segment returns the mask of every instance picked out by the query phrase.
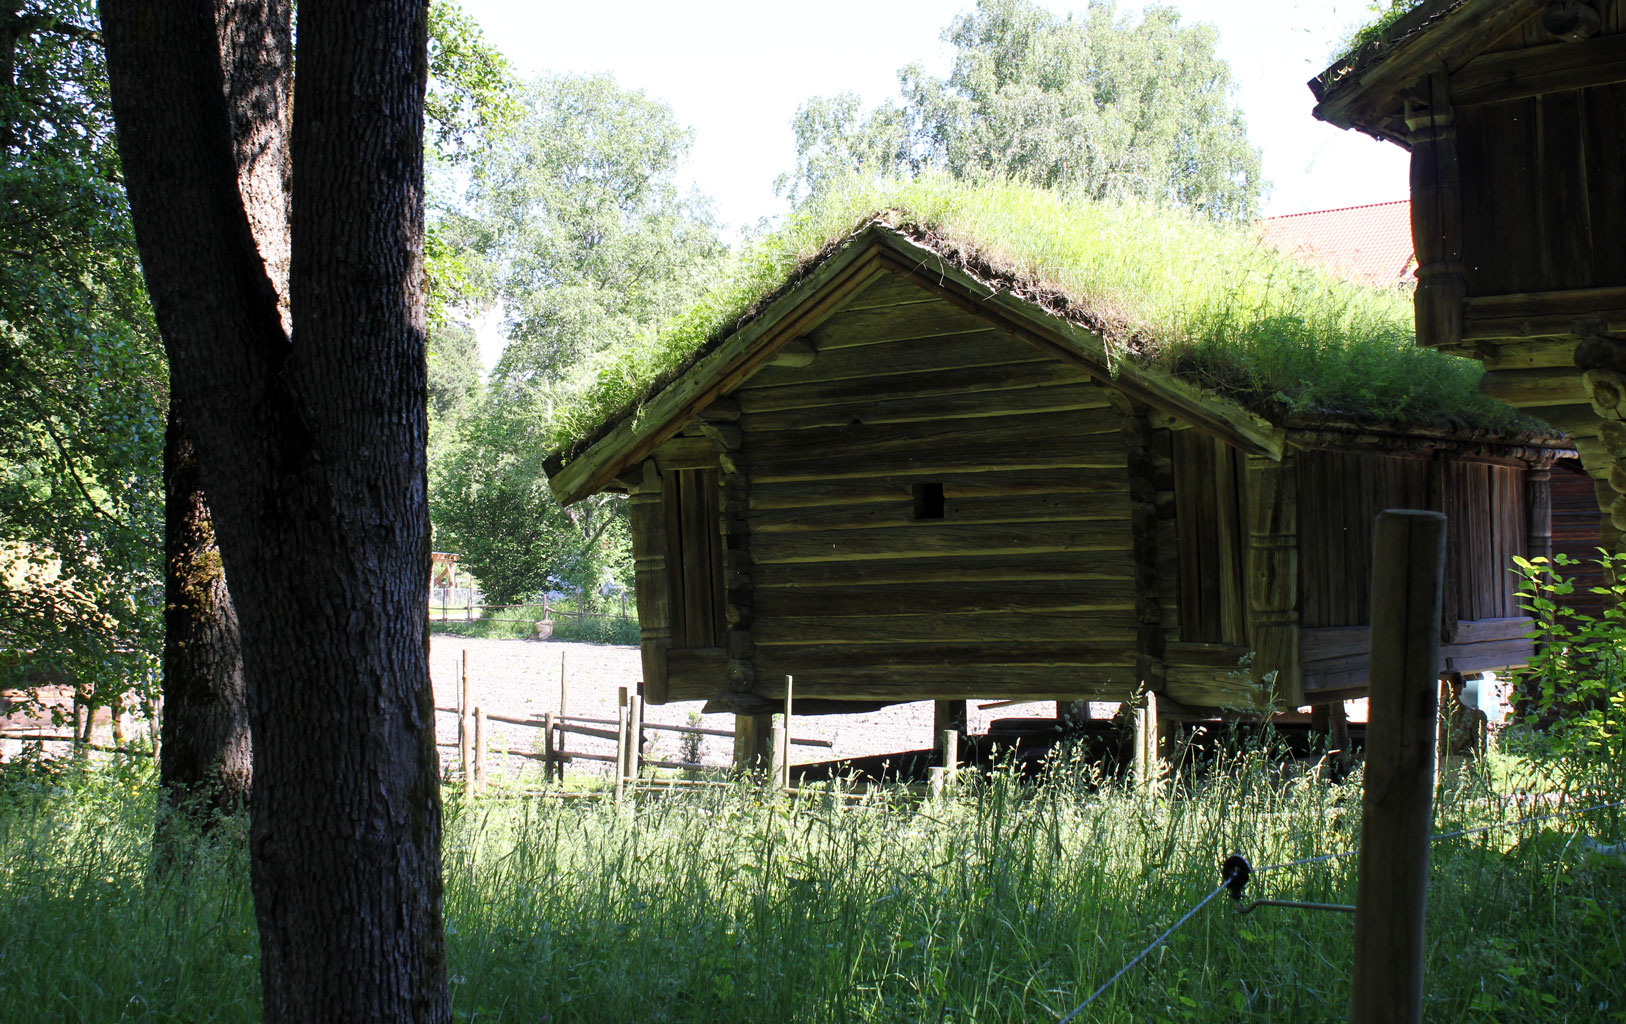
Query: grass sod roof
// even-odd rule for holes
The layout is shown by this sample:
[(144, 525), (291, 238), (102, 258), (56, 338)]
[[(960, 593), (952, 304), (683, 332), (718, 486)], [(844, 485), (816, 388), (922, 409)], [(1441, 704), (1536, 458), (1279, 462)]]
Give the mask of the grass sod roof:
[(726, 338), (743, 328), (871, 225), (882, 223), (987, 283), (1101, 337), (1113, 357), (1172, 375), (1225, 395), (1275, 423), (1343, 421), (1365, 426), (1418, 427), (1521, 441), (1553, 433), (1542, 424), (1478, 392), (1479, 364), (1416, 347), (1409, 294), (1352, 285), (1260, 245), (1251, 226), (1220, 225), (1167, 208), (1074, 200), (1012, 182), (973, 186), (930, 175), (907, 183), (856, 184), (797, 215), (786, 227), (754, 244), (721, 271), (717, 285), (702, 302), (582, 367), (568, 396), (557, 402), (551, 428), (552, 468), (583, 452)]

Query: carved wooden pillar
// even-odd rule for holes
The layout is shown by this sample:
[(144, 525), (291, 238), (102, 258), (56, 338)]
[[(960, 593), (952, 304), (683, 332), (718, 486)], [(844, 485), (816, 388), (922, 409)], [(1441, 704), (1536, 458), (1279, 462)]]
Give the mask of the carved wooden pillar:
[(1461, 343), (1466, 284), (1462, 259), (1462, 225), (1461, 192), (1454, 113), (1450, 105), (1447, 76), (1442, 69), (1421, 83), (1421, 94), (1406, 101), (1406, 118), (1410, 149), (1411, 211), (1418, 284), (1414, 297), (1417, 343), (1432, 348)]
[(666, 512), (663, 501), (662, 479), (654, 459), (643, 462), (640, 480), (630, 487), (629, 516), (633, 545), (635, 580), (641, 637), (641, 653), (646, 699), (655, 704), (665, 703), (667, 694), (666, 652), (672, 641), (671, 598), (667, 559)]
[(1286, 458), (1279, 462), (1262, 456), (1246, 456), (1247, 576), (1247, 633), (1253, 651), (1252, 672), (1255, 683), (1263, 684), (1268, 673), (1275, 672), (1274, 688), (1278, 702), (1291, 707), (1304, 703), (1299, 656), (1299, 608), (1296, 482), (1291, 462)]

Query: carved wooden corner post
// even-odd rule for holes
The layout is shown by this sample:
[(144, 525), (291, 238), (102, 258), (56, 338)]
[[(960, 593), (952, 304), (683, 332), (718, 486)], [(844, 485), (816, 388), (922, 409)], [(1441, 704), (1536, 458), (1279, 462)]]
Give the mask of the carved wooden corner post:
[(1299, 608), (1296, 482), (1290, 457), (1279, 462), (1262, 456), (1246, 456), (1247, 595), (1246, 630), (1253, 653), (1252, 672), (1255, 683), (1263, 686), (1269, 673), (1275, 671), (1274, 688), (1277, 706), (1297, 707), (1304, 701), (1299, 655)]
[(1135, 603), (1137, 616), (1136, 663), (1137, 681), (1150, 692), (1161, 693), (1167, 686), (1167, 672), (1165, 659), (1166, 641), (1158, 565), (1158, 518), (1155, 456), (1152, 447), (1152, 431), (1145, 404), (1133, 401), (1114, 389), (1108, 393), (1112, 405), (1121, 415), (1120, 430), (1127, 456), (1127, 469), (1130, 491)]
[(1414, 297), (1417, 343), (1430, 348), (1461, 343), (1466, 283), (1462, 258), (1462, 216), (1456, 128), (1449, 98), (1448, 77), (1442, 68), (1420, 83), (1418, 94), (1406, 100), (1406, 118), (1410, 150), (1411, 211), (1418, 284)]
[[(728, 690), (735, 693), (749, 693), (755, 689), (754, 643), (752, 637), (754, 594), (749, 526), (749, 462), (738, 423), (739, 406), (732, 398), (718, 398), (702, 412), (701, 432), (717, 445), (719, 465), (719, 526), (723, 548), (725, 639)], [(733, 765), (737, 771), (762, 772), (770, 767), (771, 714), (736, 714)]]
[(671, 596), (666, 547), (666, 516), (663, 501), (662, 479), (654, 459), (644, 461), (635, 484), (630, 487), (629, 515), (633, 544), (635, 580), (641, 637), (641, 653), (646, 697), (656, 703), (664, 703), (667, 692), (666, 652), (672, 641)]
[[(1617, 534), (1626, 529), (1626, 340), (1609, 335), (1607, 323), (1599, 319), (1578, 319), (1572, 326), (1572, 332), (1581, 339), (1575, 351), (1574, 363), (1582, 372), (1586, 392), (1594, 412), (1600, 419), (1599, 438), (1605, 449), (1607, 462), (1605, 467), (1587, 466), (1595, 474), (1606, 474), (1609, 496), (1600, 488), (1600, 507), (1608, 521), (1604, 532)], [(1617, 543), (1607, 545), (1613, 550), (1620, 550)]]

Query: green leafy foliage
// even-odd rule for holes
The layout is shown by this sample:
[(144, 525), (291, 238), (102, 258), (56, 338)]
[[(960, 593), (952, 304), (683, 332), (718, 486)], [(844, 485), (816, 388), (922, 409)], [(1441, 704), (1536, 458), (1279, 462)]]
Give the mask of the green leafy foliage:
[(904, 106), (887, 103), (860, 118), (854, 95), (813, 99), (799, 109), (793, 121), (798, 151), (797, 172), (779, 183), (792, 198), (820, 191), (854, 173), (871, 176), (936, 168), (965, 180), (1010, 179), (1095, 199), (1133, 198), (1197, 210), (1216, 220), (1252, 217), (1262, 187), (1259, 151), (1248, 142), (1243, 116), (1231, 99), (1230, 67), (1213, 53), (1217, 36), (1211, 25), (1183, 26), (1174, 7), (1152, 6), (1137, 18), (1121, 17), (1112, 1), (1091, 3), (1083, 16), (1061, 18), (1031, 0), (980, 0), (974, 10), (956, 17), (943, 35), (957, 53), (949, 78), (939, 80), (914, 63), (899, 71)]
[(1529, 663), (1515, 674), (1524, 692), (1533, 697), (1536, 716), (1551, 723), (1546, 730), (1547, 739), (1566, 755), (1613, 765), (1618, 772), (1626, 763), (1626, 603), (1626, 554), (1601, 551), (1597, 563), (1608, 583), (1587, 589), (1603, 598), (1603, 612), (1597, 617), (1578, 611), (1565, 602), (1576, 590), (1576, 581), (1563, 573), (1581, 562), (1560, 552), (1551, 559), (1514, 557), (1521, 607), (1532, 616), (1535, 651)]
[(129, 689), (150, 690), (161, 617), (162, 451), (168, 376), (148, 307), (122, 190), (93, 3), (53, 0), (0, 10), (8, 40), (15, 30), (13, 81), (0, 83), (0, 674), (0, 678), (23, 688), (48, 682), (78, 685), (102, 703)]
[(549, 420), (562, 382), (582, 360), (616, 349), (643, 327), (696, 300), (724, 251), (705, 201), (677, 190), (674, 177), (692, 137), (665, 106), (597, 76), (540, 78), (520, 91), (518, 123), (474, 156), (467, 200), (443, 211), (444, 235), (477, 282), (504, 310), (509, 341), (483, 393), (465, 389), (468, 410), (433, 453), (431, 502), (439, 547), (457, 551), (494, 601), (511, 601), (550, 587), (549, 578), (593, 591), (606, 578), (628, 581), (624, 514), (617, 499), (606, 497), (565, 510), (547, 488), (542, 466)]
[(842, 241), (874, 221), (885, 223), (977, 268), (1014, 292), (1064, 298), (1063, 316), (1086, 318), (1120, 357), (1160, 367), (1221, 391), (1277, 419), (1293, 413), (1492, 431), (1539, 429), (1541, 425), (1478, 393), (1479, 364), (1416, 347), (1408, 296), (1350, 284), (1262, 246), (1251, 229), (1144, 202), (1091, 201), (1005, 180), (974, 184), (927, 172), (912, 180), (849, 179), (845, 187), (825, 189), (782, 229), (748, 247), (702, 299), (680, 315), (637, 333), (628, 345), (590, 359), (573, 381), (573, 399), (556, 405), (552, 445), (563, 451), (635, 409), (641, 401)]

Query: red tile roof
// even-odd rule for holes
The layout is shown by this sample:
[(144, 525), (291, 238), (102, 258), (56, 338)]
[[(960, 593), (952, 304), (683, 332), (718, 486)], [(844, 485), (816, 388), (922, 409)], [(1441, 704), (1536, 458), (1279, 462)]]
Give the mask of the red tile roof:
[(1411, 233), (1409, 200), (1388, 202), (1266, 218), (1261, 223), (1261, 236), (1267, 243), (1352, 280), (1385, 288), (1415, 281), (1415, 261)]

